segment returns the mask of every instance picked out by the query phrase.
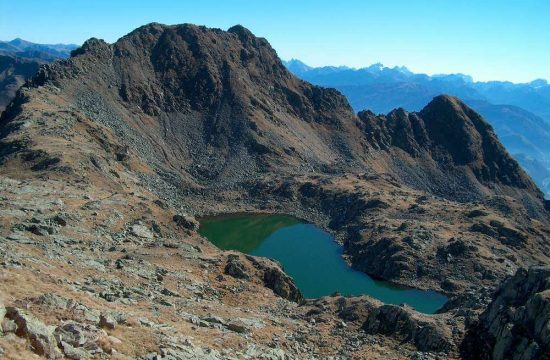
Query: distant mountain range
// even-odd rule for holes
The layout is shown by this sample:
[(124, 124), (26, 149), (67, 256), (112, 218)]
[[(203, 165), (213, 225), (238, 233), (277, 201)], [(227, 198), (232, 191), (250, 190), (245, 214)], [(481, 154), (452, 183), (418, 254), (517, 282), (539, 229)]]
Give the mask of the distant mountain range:
[(59, 59), (64, 59), (69, 57), (71, 51), (79, 46), (72, 44), (38, 44), (30, 42), (18, 38), (11, 41), (0, 41), (0, 111), (1, 113), (15, 95), (16, 91), (22, 86), (24, 82), (32, 77), (38, 70), (40, 65), (52, 62)]
[(296, 59), (285, 62), (286, 67), (300, 78), (318, 85), (336, 88), (346, 96), (355, 111), (368, 109), (376, 113), (384, 113), (400, 107), (408, 111), (419, 111), (435, 96), (442, 94), (449, 94), (460, 98), (486, 118), (491, 123), (502, 142), (527, 171), (549, 198), (550, 196), (550, 132), (550, 86), (546, 80), (539, 79), (528, 83), (518, 84), (500, 81), (482, 82), (474, 82), (471, 76), (460, 74), (427, 75), (414, 73), (405, 67), (386, 67), (379, 63), (363, 68), (358, 69), (341, 66), (311, 67)]
[(0, 54), (5, 55), (9, 55), (27, 58), (40, 59), (48, 63), (60, 58), (68, 58), (72, 50), (76, 49), (79, 46), (75, 44), (40, 44), (34, 43), (18, 38), (10, 41), (0, 41)]

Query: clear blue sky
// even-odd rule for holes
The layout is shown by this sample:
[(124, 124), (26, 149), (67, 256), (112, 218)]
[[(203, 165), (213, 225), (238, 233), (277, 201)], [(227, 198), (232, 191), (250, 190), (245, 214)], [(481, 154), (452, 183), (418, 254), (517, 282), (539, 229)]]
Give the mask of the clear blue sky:
[(92, 36), (111, 42), (139, 26), (149, 22), (172, 24), (189, 22), (225, 29), (235, 24), (242, 24), (259, 36), (267, 38), (283, 59), (298, 58), (311, 65), (343, 65), (362, 67), (381, 61), (385, 66), (404, 65), (416, 72), (432, 73), (451, 73), (460, 72), (472, 75), (477, 80), (506, 80), (524, 82), (539, 78), (550, 79), (550, 0), (350, 0), (329, 1), (321, 0), (226, 0), (173, 0), (135, 1), (123, 0), (0, 0), (0, 39), (7, 40), (17, 37), (40, 43), (80, 43)]

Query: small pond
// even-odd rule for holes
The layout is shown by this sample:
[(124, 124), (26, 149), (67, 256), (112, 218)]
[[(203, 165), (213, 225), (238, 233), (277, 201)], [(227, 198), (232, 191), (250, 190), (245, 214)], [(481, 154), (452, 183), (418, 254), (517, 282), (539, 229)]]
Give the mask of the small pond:
[(397, 287), (387, 282), (375, 280), (364, 273), (353, 269), (342, 258), (343, 247), (336, 243), (330, 234), (312, 224), (305, 223), (293, 217), (282, 215), (256, 214), (231, 214), (200, 219), (201, 226), (199, 232), (219, 248), (225, 250), (236, 250), (247, 254), (272, 258), (281, 263), (285, 270), (294, 280), (296, 284), (306, 298), (317, 298), (338, 292), (344, 295), (368, 295), (388, 304), (397, 304), (406, 303), (422, 313), (434, 313), (448, 300), (445, 296), (436, 292)]

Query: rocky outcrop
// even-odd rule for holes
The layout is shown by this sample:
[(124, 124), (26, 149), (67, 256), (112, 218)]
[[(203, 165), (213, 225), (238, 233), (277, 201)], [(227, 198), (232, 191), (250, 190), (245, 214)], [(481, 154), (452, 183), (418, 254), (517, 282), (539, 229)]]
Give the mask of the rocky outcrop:
[(515, 248), (520, 248), (524, 246), (528, 238), (528, 236), (523, 232), (519, 230), (509, 226), (497, 221), (492, 221), (488, 223), (478, 222), (472, 225), (471, 230), (477, 232), (499, 239), (499, 241), (503, 243), (511, 246)]
[(181, 228), (190, 231), (196, 231), (198, 230), (200, 225), (198, 221), (194, 218), (191, 216), (177, 214), (173, 216), (173, 221)]
[(550, 359), (550, 269), (546, 267), (533, 267), (528, 270), (519, 269), (516, 274), (501, 285), (494, 295), (492, 301), (484, 312), (479, 316), (479, 320), (469, 326), (468, 331), (462, 346), (462, 354), (465, 359), (491, 359), (495, 360), (506, 359)]
[(282, 269), (277, 266), (262, 266), (262, 269), (264, 272), (263, 278), (265, 286), (273, 290), (275, 294), (292, 301), (299, 303), (303, 298), (303, 297), (300, 291), (294, 283), (293, 279), (286, 274)]
[(229, 254), (227, 260), (227, 262), (224, 269), (224, 273), (238, 279), (249, 279), (250, 277), (245, 266), (241, 260), (239, 255)]
[(12, 320), (16, 326), (15, 334), (28, 339), (34, 351), (38, 354), (50, 359), (56, 359), (60, 354), (54, 334), (55, 327), (48, 326), (23, 310), (13, 307), (7, 307), (6, 318)]
[(244, 257), (234, 254), (229, 254), (224, 269), (224, 273), (238, 279), (249, 280), (253, 278), (260, 279), (266, 287), (272, 290), (277, 295), (288, 300), (300, 303), (303, 299), (302, 294), (295, 284), (292, 278), (287, 275), (281, 268), (279, 264), (271, 260), (267, 259), (248, 255)]
[(409, 342), (414, 344), (418, 350), (422, 351), (441, 352), (449, 352), (455, 348), (450, 329), (445, 323), (439, 322), (435, 319), (420, 315), (411, 309), (404, 307), (392, 305), (384, 305), (377, 308), (370, 313), (363, 327), (366, 332), (372, 334), (381, 334), (392, 337), (402, 342)]

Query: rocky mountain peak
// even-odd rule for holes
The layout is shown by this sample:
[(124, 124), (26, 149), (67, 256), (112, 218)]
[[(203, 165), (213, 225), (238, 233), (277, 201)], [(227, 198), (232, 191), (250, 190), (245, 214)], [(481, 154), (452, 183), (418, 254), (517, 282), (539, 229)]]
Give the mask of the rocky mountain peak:
[[(216, 178), (237, 154), (247, 154), (246, 167), (253, 169), (281, 164), (315, 168), (340, 167), (338, 171), (345, 171), (343, 164), (367, 165), (370, 150), (399, 148), (414, 158), (429, 158), (437, 163), (442, 177), (451, 167), (464, 166), (470, 169), (476, 179), (484, 184), (496, 183), (530, 189), (539, 196), (536, 188), (501, 145), (489, 125), (476, 113), (457, 98), (445, 95), (434, 98), (422, 111), (410, 113), (399, 108), (382, 117), (365, 111), (356, 116), (347, 101), (338, 91), (312, 85), (296, 78), (285, 68), (275, 51), (265, 39), (257, 37), (240, 24), (225, 31), (190, 24), (170, 25), (151, 23), (134, 30), (111, 45), (93, 37), (73, 52), (73, 56), (68, 62), (55, 64), (40, 72), (38, 86), (52, 79), (61, 88), (63, 82), (73, 78), (79, 84), (86, 80), (88, 90), (109, 100), (118, 109), (111, 112), (133, 112), (130, 122), (155, 124), (139, 134), (153, 143), (166, 143), (165, 152), (175, 154), (169, 161), (171, 167), (181, 169), (180, 158), (189, 159), (191, 166), (203, 166), (212, 145), (221, 154), (214, 159), (216, 171), (209, 171), (207, 178)], [(166, 157), (160, 151), (157, 155), (159, 163), (166, 163)], [(86, 93), (80, 88), (78, 96)]]
[(77, 49), (73, 50), (71, 54), (72, 57), (78, 56), (84, 54), (90, 54), (99, 55), (106, 52), (110, 51), (110, 45), (101, 39), (91, 38), (84, 42), (82, 46)]
[(508, 153), (499, 141), (491, 126), (477, 113), (457, 98), (451, 96), (443, 95), (435, 98), (423, 109), (419, 112), (419, 116), (423, 118), (427, 130), (430, 135), (432, 152), (436, 157), (446, 161), (450, 160), (457, 165), (465, 165), (470, 167), (478, 179), (485, 182), (490, 181), (525, 188), (530, 188), (539, 191), (518, 164)]
[(489, 125), (485, 123), (477, 114), (458, 99), (450, 96), (443, 95), (435, 98), (420, 112), (420, 116), (425, 120), (425, 124), (431, 136), (432, 144), (434, 148), (439, 148), (450, 154), (453, 162), (458, 165), (465, 165), (480, 160), (482, 149), (482, 134), (478, 131), (481, 130), (486, 135)]
[(470, 169), (475, 177), (484, 184), (496, 183), (528, 189), (541, 198), (541, 194), (534, 184), (500, 143), (491, 126), (478, 114), (457, 98), (445, 94), (434, 98), (427, 106), (419, 112), (408, 112), (403, 109), (395, 109), (385, 116), (376, 116), (371, 112), (364, 111), (358, 114), (362, 122), (371, 143), (375, 148), (386, 149), (393, 147), (399, 148), (416, 158), (426, 156), (432, 159), (441, 167), (465, 167)]
[(228, 29), (227, 32), (236, 34), (243, 43), (247, 43), (247, 42), (256, 40), (257, 39), (255, 35), (249, 30), (243, 26), (239, 24)]
[[(323, 166), (342, 158), (357, 157), (350, 148), (360, 143), (361, 139), (347, 139), (343, 142), (341, 133), (325, 131), (317, 136), (311, 136), (315, 131), (310, 127), (320, 124), (327, 127), (354, 129), (355, 116), (345, 98), (335, 90), (314, 86), (298, 79), (288, 72), (274, 50), (265, 39), (256, 37), (247, 29), (238, 25), (227, 31), (189, 24), (169, 25), (152, 23), (136, 29), (112, 44), (93, 38), (76, 50), (68, 61), (50, 66), (37, 75), (34, 85), (39, 86), (52, 82), (57, 87), (72, 87), (73, 80), (79, 88), (77, 92), (66, 91), (84, 103), (97, 102), (99, 107), (110, 114), (109, 119), (102, 117), (97, 121), (105, 123), (121, 122), (122, 114), (134, 113), (121, 127), (148, 125), (137, 134), (121, 134), (122, 141), (139, 136), (156, 148), (148, 152), (155, 155), (159, 163), (169, 162), (172, 168), (181, 169), (181, 158), (200, 169), (201, 174), (209, 179), (219, 176), (226, 166), (238, 166), (240, 171), (266, 166), (266, 155), (271, 157), (270, 164), (289, 156), (297, 167), (304, 158), (315, 166)], [(164, 144), (166, 153), (176, 155), (167, 159), (157, 146), (158, 142)], [(207, 152), (218, 151), (209, 167)], [(239, 166), (232, 159), (236, 157), (247, 165)]]

